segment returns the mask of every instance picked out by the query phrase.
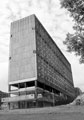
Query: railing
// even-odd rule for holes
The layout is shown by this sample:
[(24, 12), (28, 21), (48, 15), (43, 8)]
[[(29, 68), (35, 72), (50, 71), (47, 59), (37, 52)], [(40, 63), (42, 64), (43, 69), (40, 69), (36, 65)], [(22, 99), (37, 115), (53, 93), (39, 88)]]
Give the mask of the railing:
[(10, 91), (9, 93), (13, 93), (23, 91), (28, 91), (35, 90), (35, 87), (25, 87), (27, 88), (22, 88), (15, 90)]
[(54, 92), (50, 92), (41, 88), (38, 87), (34, 88), (36, 87), (32, 87), (30, 88), (24, 88), (19, 90), (18, 92), (28, 91), (26, 90), (31, 91), (31, 90), (35, 91), (36, 88), (37, 92), (37, 99), (35, 96), (35, 92), (30, 93), (32, 94), (29, 93), (24, 95), (18, 96), (9, 97), (5, 98), (2, 98), (1, 101), (5, 103), (6, 102), (15, 102), (20, 101), (33, 100), (38, 99), (39, 100), (52, 101), (50, 102), (55, 101), (59, 101), (66, 98), (63, 98), (65, 97), (52, 93)]
[(28, 95), (16, 96), (12, 97), (2, 98), (1, 101), (4, 102), (12, 102), (17, 101), (28, 100), (36, 98), (35, 97), (35, 95), (34, 94), (30, 94)]

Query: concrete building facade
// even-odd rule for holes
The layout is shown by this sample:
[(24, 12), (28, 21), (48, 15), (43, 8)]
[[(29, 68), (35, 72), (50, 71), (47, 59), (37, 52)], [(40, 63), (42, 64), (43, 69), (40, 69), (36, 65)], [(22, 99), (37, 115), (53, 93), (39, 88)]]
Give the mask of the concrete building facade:
[(65, 57), (50, 36), (43, 26), (40, 22), (35, 15), (31, 15), (31, 16), (21, 19), (12, 23), (11, 24), (10, 46), (9, 66), (9, 92), (10, 96), (11, 97), (2, 99), (3, 102), (8, 102), (9, 104), (10, 109), (19, 108), (23, 108), (49, 106), (67, 103), (73, 100), (74, 98), (74, 87), (72, 75), (71, 66), (67, 59)]

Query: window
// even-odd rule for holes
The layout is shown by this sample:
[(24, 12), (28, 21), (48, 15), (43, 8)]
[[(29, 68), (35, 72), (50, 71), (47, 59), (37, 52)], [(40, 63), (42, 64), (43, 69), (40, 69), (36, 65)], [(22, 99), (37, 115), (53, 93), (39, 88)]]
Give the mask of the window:
[(36, 50), (33, 50), (33, 53), (36, 53)]
[(9, 57), (9, 60), (11, 60), (11, 57)]

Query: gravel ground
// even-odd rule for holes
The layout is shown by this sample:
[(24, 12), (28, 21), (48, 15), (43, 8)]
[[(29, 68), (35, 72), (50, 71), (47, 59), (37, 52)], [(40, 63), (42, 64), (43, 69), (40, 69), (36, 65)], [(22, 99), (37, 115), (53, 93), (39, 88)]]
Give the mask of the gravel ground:
[(84, 120), (84, 106), (61, 106), (59, 107), (52, 107), (42, 108), (26, 109), (18, 110), (14, 110), (6, 111), (8, 110), (4, 111), (0, 111), (0, 120)]

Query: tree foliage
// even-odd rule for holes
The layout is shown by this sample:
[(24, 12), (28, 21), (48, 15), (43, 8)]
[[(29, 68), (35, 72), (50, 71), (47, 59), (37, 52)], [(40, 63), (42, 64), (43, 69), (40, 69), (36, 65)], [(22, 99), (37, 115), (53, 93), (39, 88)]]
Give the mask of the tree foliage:
[(70, 15), (73, 19), (74, 20), (74, 24), (73, 28), (75, 32), (73, 33), (75, 34), (67, 33), (67, 34), (66, 38), (64, 42), (64, 44), (68, 45), (67, 46), (67, 50), (70, 52), (75, 52), (75, 54), (80, 56), (80, 63), (84, 63), (84, 0), (62, 0), (60, 1), (61, 3), (61, 7), (67, 9), (68, 12), (69, 10)]

